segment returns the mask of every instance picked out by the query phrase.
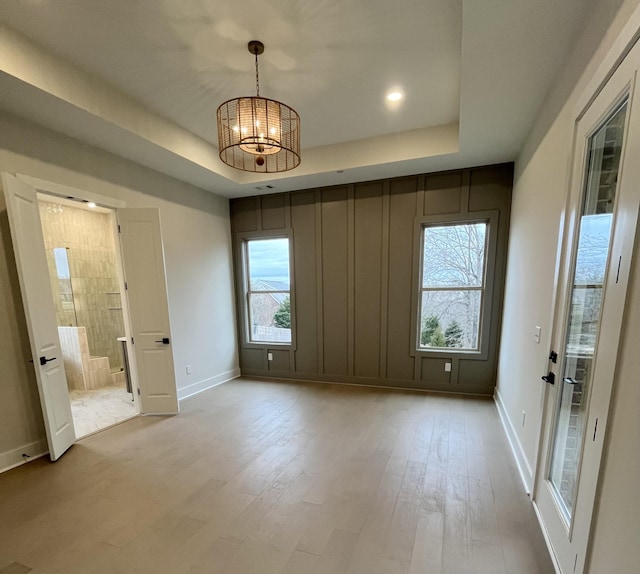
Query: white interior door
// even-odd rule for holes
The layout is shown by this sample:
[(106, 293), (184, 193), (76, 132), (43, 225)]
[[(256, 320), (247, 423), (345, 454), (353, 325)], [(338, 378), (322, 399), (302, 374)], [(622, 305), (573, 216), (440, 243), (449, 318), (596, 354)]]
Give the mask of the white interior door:
[(76, 441), (66, 378), (48, 272), (36, 190), (8, 173), (1, 173), (22, 296), (30, 339), (34, 365), (51, 460), (55, 461)]
[(640, 66), (640, 46), (635, 47), (577, 123), (571, 197), (565, 239), (562, 280), (559, 289), (553, 338), (557, 359), (549, 363), (551, 370), (546, 391), (545, 418), (540, 460), (537, 468), (534, 502), (560, 571), (564, 574), (583, 573), (593, 512), (610, 400), (613, 387), (640, 201), (640, 101), (636, 87), (637, 70)]
[(158, 210), (151, 208), (117, 209), (127, 296), (133, 340), (133, 346), (139, 386), (142, 412), (146, 414), (173, 414), (179, 411), (171, 338), (162, 237)]

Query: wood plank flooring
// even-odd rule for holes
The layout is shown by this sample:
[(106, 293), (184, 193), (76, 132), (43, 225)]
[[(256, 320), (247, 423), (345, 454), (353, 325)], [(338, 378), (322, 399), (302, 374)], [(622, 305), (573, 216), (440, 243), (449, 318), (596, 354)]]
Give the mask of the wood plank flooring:
[(183, 401), (178, 417), (141, 417), (80, 441), (54, 465), (44, 458), (0, 475), (0, 574), (116, 574), (121, 573), (236, 574), (553, 574), (553, 569), (528, 497), (524, 494), (493, 404), (490, 400), (322, 384), (269, 382), (239, 379)]

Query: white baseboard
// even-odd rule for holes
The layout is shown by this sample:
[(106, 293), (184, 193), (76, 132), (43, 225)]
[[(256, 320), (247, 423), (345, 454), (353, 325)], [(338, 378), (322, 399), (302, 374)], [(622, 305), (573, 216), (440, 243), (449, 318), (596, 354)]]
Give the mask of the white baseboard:
[(531, 493), (533, 485), (533, 472), (528, 462), (523, 449), (513, 425), (508, 415), (505, 407), (497, 388), (494, 395), (494, 400), (506, 435), (509, 443), (522, 481), (527, 494)]
[(236, 368), (220, 374), (178, 389), (178, 398), (180, 401), (204, 391), (234, 379), (240, 377), (240, 368)]
[(1, 453), (0, 454), (0, 473), (21, 465), (40, 457), (48, 454), (48, 449), (46, 439), (42, 439), (19, 447), (15, 449)]

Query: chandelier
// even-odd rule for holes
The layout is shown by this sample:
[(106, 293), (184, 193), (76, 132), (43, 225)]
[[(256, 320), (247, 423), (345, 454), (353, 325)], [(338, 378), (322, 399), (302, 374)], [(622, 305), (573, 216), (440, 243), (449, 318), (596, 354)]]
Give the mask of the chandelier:
[(290, 107), (280, 102), (260, 96), (258, 58), (264, 51), (263, 43), (255, 40), (248, 43), (248, 51), (255, 56), (256, 96), (235, 98), (222, 103), (217, 111), (217, 124), (220, 159), (226, 164), (237, 169), (250, 172), (271, 173), (288, 171), (300, 165), (300, 118), (297, 112)]

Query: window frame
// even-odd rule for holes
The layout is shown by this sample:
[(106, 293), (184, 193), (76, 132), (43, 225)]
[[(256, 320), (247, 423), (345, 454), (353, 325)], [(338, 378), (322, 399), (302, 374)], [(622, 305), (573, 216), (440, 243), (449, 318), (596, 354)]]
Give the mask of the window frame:
[[(241, 270), (238, 284), (238, 301), (242, 301), (242, 305), (239, 305), (242, 326), (240, 336), (240, 343), (243, 348), (264, 349), (283, 349), (296, 350), (295, 294), (293, 244), (293, 234), (291, 230), (276, 230), (272, 231), (250, 232), (237, 233), (237, 240), (238, 249), (237, 258), (237, 269)], [(251, 241), (267, 240), (269, 239), (287, 239), (289, 250), (289, 292), (291, 315), (291, 342), (263, 341), (251, 341), (250, 308), (250, 293), (270, 293), (270, 291), (250, 291), (250, 284), (248, 246)], [(275, 291), (281, 293), (284, 291)]]
[[(452, 357), (487, 360), (489, 352), (490, 334), (491, 329), (498, 233), (499, 210), (486, 210), (459, 214), (422, 216), (415, 219), (413, 288), (412, 297), (412, 330), (410, 355), (416, 357), (448, 358)], [(483, 273), (483, 286), (470, 288), (481, 292), (480, 312), (477, 349), (460, 349), (452, 347), (434, 348), (420, 347), (420, 339), (423, 284), (424, 234), (428, 227), (439, 227), (482, 223), (487, 224), (485, 240), (485, 261)]]

